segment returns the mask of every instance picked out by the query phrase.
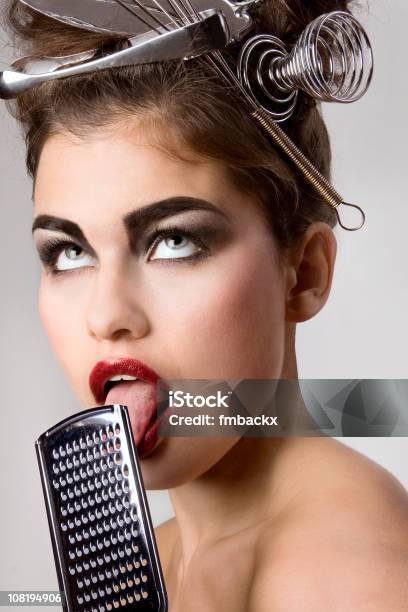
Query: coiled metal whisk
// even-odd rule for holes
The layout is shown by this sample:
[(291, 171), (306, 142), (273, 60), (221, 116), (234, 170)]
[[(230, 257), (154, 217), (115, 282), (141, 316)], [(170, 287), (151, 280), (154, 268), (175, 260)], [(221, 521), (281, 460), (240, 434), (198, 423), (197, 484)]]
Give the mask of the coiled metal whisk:
[(319, 101), (347, 103), (354, 102), (362, 97), (369, 87), (373, 72), (373, 57), (370, 42), (364, 29), (354, 16), (346, 12), (336, 11), (319, 17), (309, 24), (292, 50), (288, 52), (280, 39), (271, 35), (257, 35), (250, 38), (241, 49), (238, 64), (238, 76), (256, 102), (278, 122), (286, 120), (291, 116), (295, 107), (298, 91), (302, 90)]
[[(361, 24), (348, 12), (337, 11), (320, 16), (309, 24), (290, 53), (279, 38), (271, 35), (254, 35), (241, 48), (238, 62), (237, 75), (246, 98), (253, 110), (252, 115), (271, 137), (275, 144), (281, 148), (320, 195), (335, 211), (340, 226), (345, 230), (354, 231), (359, 229), (365, 224), (365, 213), (359, 206), (345, 202), (340, 195), (294, 143), (278, 124), (288, 119), (294, 111), (300, 89), (319, 101), (350, 103), (362, 97), (369, 87), (373, 72), (373, 55), (369, 39)], [(357, 209), (361, 215), (361, 223), (353, 228), (343, 224), (337, 209), (340, 204)]]

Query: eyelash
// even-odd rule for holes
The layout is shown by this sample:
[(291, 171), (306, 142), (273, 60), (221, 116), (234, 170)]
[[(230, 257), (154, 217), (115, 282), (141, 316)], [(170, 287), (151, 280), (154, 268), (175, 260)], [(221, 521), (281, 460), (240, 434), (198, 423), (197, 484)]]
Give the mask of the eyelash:
[[(197, 261), (206, 257), (209, 255), (209, 249), (205, 243), (196, 235), (192, 232), (180, 227), (171, 227), (164, 229), (156, 229), (148, 241), (149, 245), (147, 249), (149, 253), (156, 247), (159, 242), (167, 237), (175, 235), (181, 236), (190, 240), (200, 247), (200, 251), (193, 255), (185, 257), (162, 259), (156, 261), (175, 263), (190, 261)], [(57, 238), (51, 237), (39, 248), (39, 255), (42, 263), (48, 267), (52, 275), (56, 276), (64, 274), (68, 272), (80, 272), (80, 268), (68, 270), (57, 270), (55, 266), (60, 254), (65, 248), (72, 247), (77, 247), (83, 249), (80, 245), (70, 240), (62, 240)]]

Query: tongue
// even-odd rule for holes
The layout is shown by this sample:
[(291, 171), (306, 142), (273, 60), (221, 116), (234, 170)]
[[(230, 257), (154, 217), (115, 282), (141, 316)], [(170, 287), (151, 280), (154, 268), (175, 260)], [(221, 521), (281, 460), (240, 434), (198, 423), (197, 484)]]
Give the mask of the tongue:
[(135, 381), (125, 381), (118, 383), (109, 391), (105, 401), (105, 405), (116, 404), (127, 405), (132, 428), (135, 444), (138, 445), (142, 439), (152, 418), (156, 415), (156, 393), (154, 385), (141, 380)]

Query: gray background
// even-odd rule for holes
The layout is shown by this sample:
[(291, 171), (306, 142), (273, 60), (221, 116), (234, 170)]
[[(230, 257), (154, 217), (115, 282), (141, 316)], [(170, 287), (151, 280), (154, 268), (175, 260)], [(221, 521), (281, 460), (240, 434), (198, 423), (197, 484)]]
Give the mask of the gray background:
[[(314, 319), (298, 326), (297, 352), (300, 378), (408, 378), (406, 354), (408, 330), (406, 323), (408, 308), (406, 238), (408, 211), (405, 194), (406, 179), (407, 103), (406, 56), (405, 44), (408, 10), (405, 0), (370, 1), (369, 11), (365, 5), (358, 14), (366, 25), (375, 49), (376, 71), (372, 87), (364, 99), (353, 105), (325, 105), (324, 112), (330, 130), (334, 152), (335, 185), (344, 196), (362, 205), (367, 215), (366, 227), (355, 234), (336, 230), (339, 246), (333, 289), (326, 307)], [(2, 266), (0, 313), (2, 418), (2, 442), (0, 446), (2, 504), (1, 509), (0, 589), (57, 589), (57, 584), (33, 442), (42, 431), (79, 408), (48, 345), (37, 315), (36, 292), (39, 270), (30, 235), (32, 208), (30, 197), (31, 185), (24, 172), (24, 148), (14, 124), (0, 104), (0, 134), (1, 224), (0, 259)], [(342, 440), (388, 468), (408, 489), (408, 439), (359, 438)], [(148, 492), (155, 525), (172, 515), (167, 492)], [(3, 67), (10, 52), (4, 47), (1, 55)]]

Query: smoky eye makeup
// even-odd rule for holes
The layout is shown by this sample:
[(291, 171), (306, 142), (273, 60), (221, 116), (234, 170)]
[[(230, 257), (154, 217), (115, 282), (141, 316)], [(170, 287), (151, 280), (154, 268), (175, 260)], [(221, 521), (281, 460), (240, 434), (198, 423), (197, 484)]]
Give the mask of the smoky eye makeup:
[(199, 220), (190, 221), (186, 220), (168, 220), (167, 223), (162, 223), (151, 230), (143, 237), (130, 237), (130, 242), (131, 250), (136, 254), (143, 255), (147, 260), (153, 255), (158, 244), (164, 239), (169, 238), (182, 237), (194, 243), (199, 250), (196, 254), (189, 257), (174, 258), (174, 262), (178, 260), (180, 264), (184, 260), (204, 257), (212, 254), (226, 241), (228, 233), (224, 223), (219, 221)]
[[(144, 262), (171, 264), (193, 263), (214, 254), (230, 239), (232, 232), (228, 219), (205, 211), (194, 211), (193, 216), (189, 218), (186, 210), (184, 214), (176, 214), (157, 222), (151, 222), (142, 229), (127, 228), (128, 243), (131, 253), (138, 258), (143, 258)], [(40, 260), (46, 271), (54, 275), (76, 272), (81, 269), (90, 268), (89, 264), (85, 266), (75, 265), (75, 261), (83, 263), (83, 255), (97, 259), (97, 255), (87, 241), (84, 246), (81, 240), (66, 233), (56, 231), (35, 240), (35, 246)], [(180, 244), (180, 237), (182, 242), (186, 241), (194, 246), (194, 253), (180, 256), (180, 251), (176, 249)], [(65, 251), (66, 258), (74, 261), (73, 266), (63, 269), (58, 268), (59, 255)], [(158, 257), (154, 254), (162, 241), (166, 241), (166, 257)], [(175, 247), (168, 246), (169, 240), (175, 242)]]
[(37, 249), (38, 255), (40, 260), (44, 265), (49, 266), (55, 265), (57, 259), (59, 255), (64, 249), (71, 248), (79, 250), (83, 250), (81, 246), (68, 238), (60, 238), (53, 236), (38, 244)]

